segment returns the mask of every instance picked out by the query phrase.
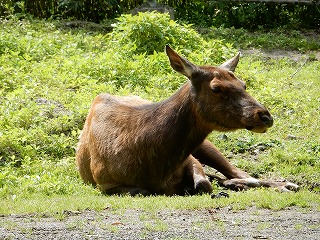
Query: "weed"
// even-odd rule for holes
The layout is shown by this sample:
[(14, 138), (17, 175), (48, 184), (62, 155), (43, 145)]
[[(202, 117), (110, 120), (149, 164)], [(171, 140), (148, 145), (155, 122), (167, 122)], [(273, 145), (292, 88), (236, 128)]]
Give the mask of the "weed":
[(149, 222), (151, 221), (146, 221), (144, 227), (145, 227), (147, 231), (151, 232), (156, 231), (167, 231), (168, 229), (168, 225), (161, 220), (158, 219), (158, 220), (153, 221)]
[(267, 229), (271, 227), (271, 224), (267, 222), (262, 222), (257, 225), (257, 230), (259, 231)]
[(109, 231), (113, 233), (117, 233), (119, 230), (119, 226), (116, 224), (107, 224), (105, 229), (107, 229)]
[(301, 224), (295, 224), (294, 227), (296, 230), (301, 230), (303, 227), (303, 225)]
[(226, 222), (225, 222), (221, 220), (218, 220), (214, 222), (215, 227), (218, 229), (220, 230), (218, 231), (225, 232), (226, 232)]
[(190, 26), (177, 24), (175, 21), (171, 20), (169, 14), (151, 13), (153, 14), (140, 12), (138, 16), (124, 15), (118, 18), (119, 22), (115, 25), (115, 29), (111, 33), (111, 41), (115, 44), (117, 48), (124, 48), (125, 51), (131, 51), (135, 54), (152, 54), (155, 52), (162, 52), (165, 45), (167, 44), (175, 46), (179, 48), (187, 46), (191, 49), (196, 49), (204, 43), (204, 41), (200, 35), (193, 29)]
[(7, 230), (10, 231), (11, 231), (18, 228), (19, 224), (18, 226), (18, 223), (12, 220), (4, 220), (6, 221), (2, 221), (2, 227)]

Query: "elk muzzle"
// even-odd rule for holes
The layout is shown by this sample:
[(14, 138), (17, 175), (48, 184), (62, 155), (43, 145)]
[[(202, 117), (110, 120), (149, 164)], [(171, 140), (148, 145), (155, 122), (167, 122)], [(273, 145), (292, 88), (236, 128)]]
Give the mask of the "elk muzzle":
[(272, 127), (273, 123), (273, 118), (269, 112), (269, 111), (265, 109), (261, 109), (256, 112), (254, 117), (256, 124), (245, 126), (246, 129), (255, 132), (260, 133), (264, 133), (266, 132), (268, 128)]
[(264, 112), (258, 112), (258, 115), (262, 123), (266, 125), (268, 128), (272, 127), (273, 123), (273, 118), (268, 111)]

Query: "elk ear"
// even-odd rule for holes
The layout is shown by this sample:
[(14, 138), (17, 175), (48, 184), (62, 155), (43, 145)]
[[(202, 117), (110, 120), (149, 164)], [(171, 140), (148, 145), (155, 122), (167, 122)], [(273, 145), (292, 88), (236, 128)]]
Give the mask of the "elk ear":
[(240, 55), (240, 51), (237, 55), (232, 58), (228, 60), (219, 66), (221, 67), (233, 72), (234, 72), (236, 68), (239, 61)]
[(166, 46), (165, 50), (170, 62), (170, 63), (173, 69), (191, 79), (192, 74), (197, 70), (197, 66), (192, 63), (186, 59), (181, 56), (177, 53), (171, 48), (167, 45)]

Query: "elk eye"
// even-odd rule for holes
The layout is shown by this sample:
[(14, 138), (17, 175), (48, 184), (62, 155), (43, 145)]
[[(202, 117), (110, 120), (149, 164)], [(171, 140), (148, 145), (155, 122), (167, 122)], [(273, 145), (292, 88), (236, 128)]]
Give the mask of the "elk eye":
[(222, 93), (222, 91), (220, 87), (217, 86), (213, 86), (215, 87), (212, 87), (212, 92), (215, 93)]

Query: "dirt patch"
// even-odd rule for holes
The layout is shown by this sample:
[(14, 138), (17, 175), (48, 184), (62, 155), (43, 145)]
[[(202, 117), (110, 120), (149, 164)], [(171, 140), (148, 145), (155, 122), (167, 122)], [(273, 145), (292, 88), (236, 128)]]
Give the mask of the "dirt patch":
[(298, 51), (294, 51), (278, 50), (279, 49), (273, 50), (265, 50), (265, 51), (258, 49), (249, 49), (247, 50), (241, 50), (241, 52), (245, 55), (253, 55), (260, 56), (268, 58), (277, 59), (283, 58), (287, 58), (297, 62), (298, 61), (320, 61), (320, 51), (309, 51), (305, 53), (302, 53)]
[(110, 209), (106, 209), (100, 212), (93, 211), (75, 212), (65, 212), (62, 219), (52, 217), (29, 215), (17, 215), (1, 216), (0, 239), (320, 239), (320, 215), (318, 211), (295, 208), (278, 211), (252, 208), (235, 212), (232, 209), (225, 208), (221, 209), (187, 210), (163, 210), (155, 212), (148, 212), (141, 210), (124, 210), (118, 213)]

